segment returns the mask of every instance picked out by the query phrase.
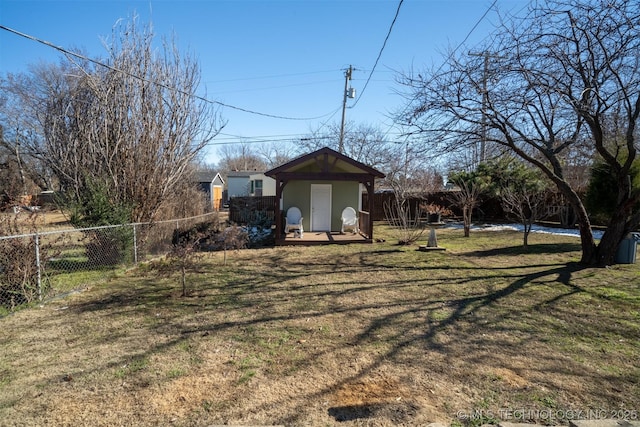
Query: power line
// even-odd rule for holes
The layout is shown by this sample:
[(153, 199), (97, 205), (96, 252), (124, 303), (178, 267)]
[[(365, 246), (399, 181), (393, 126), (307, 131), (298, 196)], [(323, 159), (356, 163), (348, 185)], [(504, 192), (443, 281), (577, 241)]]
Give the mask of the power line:
[[(235, 139), (212, 141), (205, 144), (209, 146), (234, 145), (239, 144), (251, 144), (283, 142), (288, 142), (292, 143), (296, 142), (300, 142), (308, 140), (324, 140), (328, 139), (332, 140), (336, 137), (330, 135), (324, 136), (306, 136), (286, 138), (275, 138), (253, 139), (248, 140), (241, 137)], [(398, 141), (389, 141), (385, 139), (375, 139), (370, 142), (384, 143), (388, 142), (399, 143)]]
[(45, 45), (59, 51), (64, 54), (78, 58), (108, 69), (140, 80), (152, 84), (165, 88), (202, 101), (208, 103), (214, 104), (246, 113), (267, 117), (286, 120), (303, 121), (320, 119), (335, 113), (331, 112), (315, 117), (294, 117), (284, 116), (260, 112), (208, 99), (202, 96), (190, 93), (163, 83), (152, 80), (123, 70), (69, 50), (42, 39), (18, 31), (0, 24), (0, 29), (7, 31), (22, 37)]
[(266, 87), (252, 88), (231, 90), (217, 91), (215, 92), (219, 94), (229, 93), (252, 92), (286, 88), (292, 87), (296, 87), (316, 85), (322, 83), (334, 83), (336, 80), (325, 80), (323, 81), (317, 81), (301, 83), (294, 83), (283, 85)]
[[(214, 140), (206, 145), (223, 145), (239, 143), (245, 143), (250, 144), (268, 142), (294, 142), (306, 139), (311, 139), (315, 140), (324, 139), (334, 139), (335, 135), (319, 135), (299, 134), (288, 134), (262, 135), (246, 136), (223, 133), (219, 133)], [(402, 136), (400, 132), (390, 132), (390, 130), (383, 136), (391, 136), (395, 138), (398, 138)], [(379, 141), (382, 142), (386, 140), (386, 137)]]
[(360, 94), (354, 103), (351, 107), (352, 108), (356, 106), (363, 95), (376, 68), (378, 63), (385, 48), (388, 40), (390, 36), (395, 23), (397, 19), (402, 5), (404, 0), (400, 0), (398, 4), (396, 12), (384, 41), (376, 59), (374, 65), (371, 70), (363, 88), (360, 93)]
[(317, 74), (324, 74), (333, 73), (340, 70), (332, 69), (334, 70), (319, 71), (292, 73), (273, 75), (253, 77), (249, 77), (229, 79), (218, 80), (212, 81), (207, 81), (207, 83), (220, 83), (240, 81), (259, 80), (263, 80), (275, 78), (289, 77), (306, 75)]
[[(424, 87), (430, 85), (435, 79), (437, 75), (448, 62), (452, 59), (454, 54), (464, 45), (471, 35), (480, 24), (484, 20), (488, 14), (495, 6), (498, 0), (493, 0), (492, 4), (486, 9), (484, 13), (477, 21), (474, 25), (467, 33), (464, 39), (451, 51), (447, 57), (440, 65), (435, 72), (431, 73), (431, 79), (427, 82), (424, 83)], [(410, 107), (412, 103), (416, 101), (420, 93), (416, 92), (410, 101), (406, 105), (404, 109), (399, 115), (404, 115)]]

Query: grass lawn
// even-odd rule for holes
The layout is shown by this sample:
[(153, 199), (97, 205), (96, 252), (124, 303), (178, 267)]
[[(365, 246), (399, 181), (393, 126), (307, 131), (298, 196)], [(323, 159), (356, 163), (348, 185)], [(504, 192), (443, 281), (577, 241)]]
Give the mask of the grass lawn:
[(516, 232), (475, 232), (465, 240), (461, 230), (438, 230), (438, 239), (445, 252), (421, 252), (414, 246), (397, 246), (391, 230), (379, 224), (375, 232), (387, 242), (362, 245), (273, 248), (232, 252), (224, 266), (221, 253), (202, 254), (197, 271), (189, 272), (190, 297), (180, 297), (179, 276), (166, 278), (147, 264), (72, 295), (0, 319), (0, 425), (139, 426), (165, 425), (186, 426), (280, 424), (314, 426), (377, 426), (422, 425), (432, 422), (460, 425), (478, 425), (499, 420), (567, 425), (568, 418), (639, 418), (640, 400), (640, 269), (636, 263), (603, 269), (582, 268), (575, 264), (580, 255), (578, 238), (532, 234), (529, 251), (521, 249), (522, 235)]

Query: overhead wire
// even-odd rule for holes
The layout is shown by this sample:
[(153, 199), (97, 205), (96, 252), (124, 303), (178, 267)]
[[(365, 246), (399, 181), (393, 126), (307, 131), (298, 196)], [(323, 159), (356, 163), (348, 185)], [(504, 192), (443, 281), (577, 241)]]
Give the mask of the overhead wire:
[[(0, 25), (0, 29), (4, 30), (55, 49), (66, 55), (71, 55), (109, 69), (173, 90), (177, 90), (166, 85), (127, 72), (55, 45), (49, 42), (2, 25)], [(304, 121), (305, 120), (315, 120), (329, 117), (319, 128), (323, 128), (342, 107), (320, 116), (307, 118), (301, 118), (282, 116), (255, 111), (216, 101), (210, 100), (201, 96), (180, 91), (182, 93), (192, 96), (205, 102), (215, 104), (247, 113), (279, 119)], [(363, 88), (355, 102), (350, 108), (354, 107), (362, 97), (375, 71), (399, 15), (403, 0), (400, 0), (388, 32)], [(494, 0), (466, 35), (464, 39), (451, 51), (446, 60), (441, 63), (437, 70), (433, 74), (433, 78), (424, 84), (429, 84), (435, 76), (467, 41), (472, 34), (495, 6), (498, 0)], [(281, 139), (274, 139), (282, 136), (280, 135), (255, 137), (246, 137), (235, 135), (228, 135), (236, 139), (233, 143), (246, 141), (251, 143), (258, 142), (265, 142)], [(221, 80), (217, 82), (237, 81), (279, 77), (281, 76), (266, 76), (253, 78)], [(416, 93), (400, 115), (405, 113), (409, 105), (418, 98)], [(323, 73), (324, 71), (286, 74), (293, 75)], [(390, 135), (395, 125), (391, 124), (384, 135)], [(300, 138), (291, 138), (291, 142)], [(265, 138), (259, 140), (255, 138)]]
[(372, 76), (375, 70), (385, 48), (399, 14), (402, 5), (404, 0), (400, 0), (397, 7), (395, 14), (383, 43), (373, 66), (366, 81), (364, 86), (355, 102), (350, 108), (354, 108), (362, 97), (366, 90)]
[(0, 29), (7, 31), (27, 39), (40, 43), (57, 50), (63, 54), (71, 56), (90, 62), (94, 64), (111, 70), (140, 80), (152, 84), (157, 85), (166, 89), (176, 91), (182, 94), (202, 101), (208, 103), (219, 105), (223, 107), (232, 109), (246, 113), (256, 115), (272, 118), (286, 120), (298, 121), (317, 120), (336, 113), (331, 112), (314, 117), (293, 117), (266, 113), (248, 109), (217, 101), (208, 99), (202, 96), (185, 91), (160, 82), (155, 81), (118, 68), (69, 50), (55, 44), (5, 26), (0, 24)]
[[(246, 139), (240, 136), (227, 140), (223, 138), (212, 141), (206, 144), (208, 146), (231, 145), (238, 144), (257, 144), (264, 143), (285, 142), (294, 143), (303, 141), (308, 139), (311, 140), (317, 140), (332, 139), (336, 137), (328, 135), (308, 137), (300, 135), (302, 136), (295, 138), (274, 138), (266, 137), (263, 139)], [(383, 139), (373, 140), (371, 142), (385, 143), (390, 141)]]
[(296, 87), (317, 85), (323, 83), (332, 83), (336, 80), (324, 80), (322, 81), (316, 81), (301, 83), (293, 83), (284, 85), (254, 88), (240, 89), (232, 90), (216, 91), (217, 94), (230, 93), (253, 92), (267, 90), (279, 89), (292, 87)]
[[(437, 75), (444, 67), (453, 57), (458, 50), (463, 46), (472, 34), (489, 13), (496, 5), (498, 0), (494, 0), (491, 4), (468, 32), (464, 38), (447, 56), (445, 60), (441, 62), (439, 67), (437, 68), (435, 72), (431, 73), (431, 79), (423, 83), (423, 86), (427, 86), (431, 84), (435, 79)], [(417, 99), (419, 95), (419, 92), (416, 92), (413, 96), (410, 101), (406, 103), (406, 107), (401, 111), (399, 115), (403, 115), (407, 112), (410, 107)]]
[[(444, 61), (440, 65), (434, 73), (432, 79), (425, 83), (427, 85), (431, 83), (435, 77), (459, 49), (464, 46), (473, 33), (496, 5), (498, 0), (494, 0), (487, 8), (481, 17), (477, 20), (473, 26), (467, 33), (462, 41), (452, 50)], [(370, 71), (366, 83), (355, 102), (350, 108), (353, 108), (361, 98), (375, 70), (387, 43), (398, 16), (403, 0), (400, 0), (394, 17), (374, 65), (371, 70), (359, 70), (362, 71)], [(384, 137), (396, 134), (390, 131), (397, 126), (392, 123), (384, 134)], [(319, 127), (321, 128), (325, 126), (337, 112), (342, 107), (340, 107)], [(402, 114), (407, 111), (409, 105), (416, 100), (418, 95), (416, 94), (404, 109)], [(252, 141), (251, 139), (256, 137), (243, 137), (235, 136), (243, 139), (248, 138), (248, 143), (259, 142), (267, 142), (270, 140), (264, 141)], [(401, 132), (397, 132), (397, 138), (406, 137), (408, 136)], [(293, 138), (287, 141), (295, 141), (300, 139), (299, 138)], [(530, 2), (521, 8), (518, 13), (522, 11)], [(269, 138), (267, 135), (261, 138)]]
[[(293, 143), (302, 141), (304, 139), (302, 135), (293, 135), (290, 137), (285, 137), (277, 138), (268, 136), (260, 137), (249, 137), (237, 136), (229, 138), (219, 138), (206, 144), (209, 146), (244, 144), (257, 144), (262, 143), (285, 142)], [(326, 139), (333, 138), (330, 136), (321, 136), (315, 137), (312, 139)]]
[(317, 74), (333, 73), (341, 70), (337, 69), (331, 70), (319, 71), (296, 73), (290, 73), (264, 76), (239, 78), (218, 80), (211, 81), (207, 81), (207, 83), (221, 83), (239, 81), (260, 80), (264, 80), (274, 78), (290, 77), (306, 75)]
[[(384, 41), (373, 66), (369, 73), (368, 77), (362, 90), (359, 96), (350, 108), (354, 108), (363, 95), (375, 71), (399, 15), (403, 0), (400, 0), (393, 19)], [(486, 9), (484, 13), (467, 33), (465, 37), (456, 47), (449, 56), (450, 58), (464, 45), (471, 35), (494, 7), (498, 0), (494, 0), (492, 4)], [(326, 121), (322, 123), (319, 129), (323, 128), (340, 109), (336, 109)], [(386, 136), (391, 134), (391, 130), (394, 126), (392, 124), (384, 134)], [(267, 142), (271, 140), (265, 140), (245, 141), (249, 143), (260, 142)], [(446, 61), (441, 64), (436, 73), (445, 65)], [(298, 140), (294, 138), (289, 140), (292, 141)], [(247, 137), (238, 137), (239, 138), (243, 139)], [(221, 144), (229, 144), (227, 143), (218, 143)], [(277, 140), (280, 141), (287, 141), (286, 140)], [(219, 145), (214, 143), (211, 145)]]

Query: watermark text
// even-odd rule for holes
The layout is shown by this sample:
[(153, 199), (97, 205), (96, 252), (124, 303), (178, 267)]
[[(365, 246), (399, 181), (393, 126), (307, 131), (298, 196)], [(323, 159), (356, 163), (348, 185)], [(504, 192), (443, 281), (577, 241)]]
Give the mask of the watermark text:
[(639, 415), (637, 410), (622, 409), (614, 409), (610, 410), (602, 409), (569, 409), (565, 410), (555, 409), (521, 409), (504, 408), (495, 410), (476, 409), (467, 411), (461, 410), (456, 413), (457, 418), (461, 420), (484, 420), (488, 419), (505, 420), (515, 420), (528, 422), (535, 421), (570, 420), (598, 420), (602, 419), (631, 420), (639, 420)]

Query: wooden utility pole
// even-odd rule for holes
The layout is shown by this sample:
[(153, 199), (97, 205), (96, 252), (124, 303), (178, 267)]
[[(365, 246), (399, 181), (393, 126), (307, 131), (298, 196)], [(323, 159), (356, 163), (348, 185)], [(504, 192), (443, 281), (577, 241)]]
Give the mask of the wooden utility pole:
[(488, 84), (489, 62), (489, 58), (494, 55), (487, 51), (479, 53), (468, 52), (470, 56), (484, 56), (484, 66), (482, 82), (482, 107), (481, 132), (480, 151), (476, 159), (477, 163), (486, 162), (486, 151), (487, 129), (487, 116), (486, 111), (488, 103)]
[(352, 73), (353, 69), (351, 65), (345, 72), (345, 84), (343, 96), (342, 116), (338, 150), (340, 153), (344, 153), (344, 129), (345, 123), (346, 107), (347, 97), (353, 98), (352, 92), (348, 87), (349, 82), (352, 77)]

